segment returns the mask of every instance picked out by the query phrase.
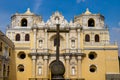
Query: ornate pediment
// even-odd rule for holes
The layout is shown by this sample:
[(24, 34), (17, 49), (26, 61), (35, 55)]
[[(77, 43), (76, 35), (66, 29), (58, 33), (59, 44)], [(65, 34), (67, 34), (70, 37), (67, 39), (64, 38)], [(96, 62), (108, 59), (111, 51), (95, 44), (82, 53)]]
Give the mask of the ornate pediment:
[(57, 19), (59, 24), (60, 24), (61, 27), (66, 27), (64, 26), (68, 25), (68, 21), (66, 19), (65, 20), (63, 15), (62, 17), (62, 14), (57, 11), (55, 13), (54, 12), (52, 16), (50, 16), (50, 18), (47, 22), (46, 24), (51, 27), (54, 27), (56, 23), (56, 19)]

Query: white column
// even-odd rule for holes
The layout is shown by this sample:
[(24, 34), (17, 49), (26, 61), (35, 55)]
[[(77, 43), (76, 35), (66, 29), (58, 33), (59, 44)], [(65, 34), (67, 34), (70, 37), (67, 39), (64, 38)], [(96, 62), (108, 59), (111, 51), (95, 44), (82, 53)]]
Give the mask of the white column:
[(21, 38), (21, 41), (25, 41), (25, 33), (23, 31), (21, 34), (20, 40)]
[(78, 61), (78, 63), (77, 64), (79, 65), (77, 65), (78, 69), (78, 73), (77, 71), (78, 74), (78, 78), (82, 78), (82, 63), (81, 62), (82, 58), (83, 57), (79, 56), (77, 57)]
[(81, 43), (80, 45), (80, 29), (76, 30), (78, 31), (78, 53), (82, 52), (80, 50)]
[(36, 73), (35, 75), (36, 71), (36, 56), (32, 56), (32, 77), (35, 78), (36, 77)]
[(48, 56), (44, 56), (44, 78), (46, 78), (47, 80), (48, 76)]
[(15, 32), (12, 32), (12, 36), (11, 34), (12, 38), (12, 40), (15, 41), (15, 36), (16, 38)]
[(92, 45), (94, 44), (94, 39), (95, 41), (94, 37), (94, 34), (95, 33), (91, 32), (90, 40)]
[(33, 52), (36, 52), (36, 40), (37, 34), (36, 29), (32, 30), (34, 31), (34, 40), (33, 44), (34, 48), (33, 46)]
[(68, 48), (69, 50), (69, 44), (68, 33), (66, 33), (66, 53), (70, 53), (69, 52)]
[(69, 66), (70, 62), (69, 61), (70, 57), (68, 56), (65, 57), (66, 61), (66, 79), (67, 79), (71, 78), (69, 77), (70, 73), (70, 64)]
[(45, 48), (45, 52), (48, 52), (48, 38), (47, 33), (47, 29), (45, 29), (45, 45), (46, 43)]

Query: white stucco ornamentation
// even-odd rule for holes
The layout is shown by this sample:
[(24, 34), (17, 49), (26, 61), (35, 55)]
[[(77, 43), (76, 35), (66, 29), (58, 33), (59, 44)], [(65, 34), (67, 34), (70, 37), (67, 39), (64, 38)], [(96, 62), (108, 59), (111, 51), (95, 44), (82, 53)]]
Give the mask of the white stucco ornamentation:
[(54, 12), (52, 16), (49, 17), (51, 18), (47, 21), (46, 25), (47, 23), (50, 27), (54, 27), (56, 23), (56, 16), (59, 20), (59, 23), (61, 27), (66, 27), (64, 26), (68, 25), (68, 21), (66, 19), (65, 20), (63, 15), (62, 17), (62, 14), (57, 11), (55, 13)]

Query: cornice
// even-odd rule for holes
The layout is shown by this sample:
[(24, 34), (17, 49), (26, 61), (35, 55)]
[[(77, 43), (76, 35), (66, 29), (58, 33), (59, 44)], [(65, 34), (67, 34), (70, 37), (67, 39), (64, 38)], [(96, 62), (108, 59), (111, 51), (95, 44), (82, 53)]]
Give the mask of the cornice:
[(14, 48), (14, 44), (5, 34), (0, 31), (0, 39), (8, 45), (10, 45), (8, 46)]

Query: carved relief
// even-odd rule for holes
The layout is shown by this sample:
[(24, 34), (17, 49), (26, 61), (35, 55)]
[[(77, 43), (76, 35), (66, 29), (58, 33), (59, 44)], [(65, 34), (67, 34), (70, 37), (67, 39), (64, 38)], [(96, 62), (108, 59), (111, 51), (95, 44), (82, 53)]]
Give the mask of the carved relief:
[[(59, 24), (63, 27), (65, 27), (66, 24), (67, 26), (68, 24), (67, 20), (64, 19), (64, 15), (63, 17), (62, 14), (61, 15), (58, 11), (54, 13), (47, 22), (47, 23), (50, 27), (50, 25), (54, 25), (56, 24), (56, 16), (58, 20), (59, 18)], [(52, 27), (53, 26), (51, 26), (51, 27)], [(64, 26), (63, 26), (63, 25), (64, 25)]]

